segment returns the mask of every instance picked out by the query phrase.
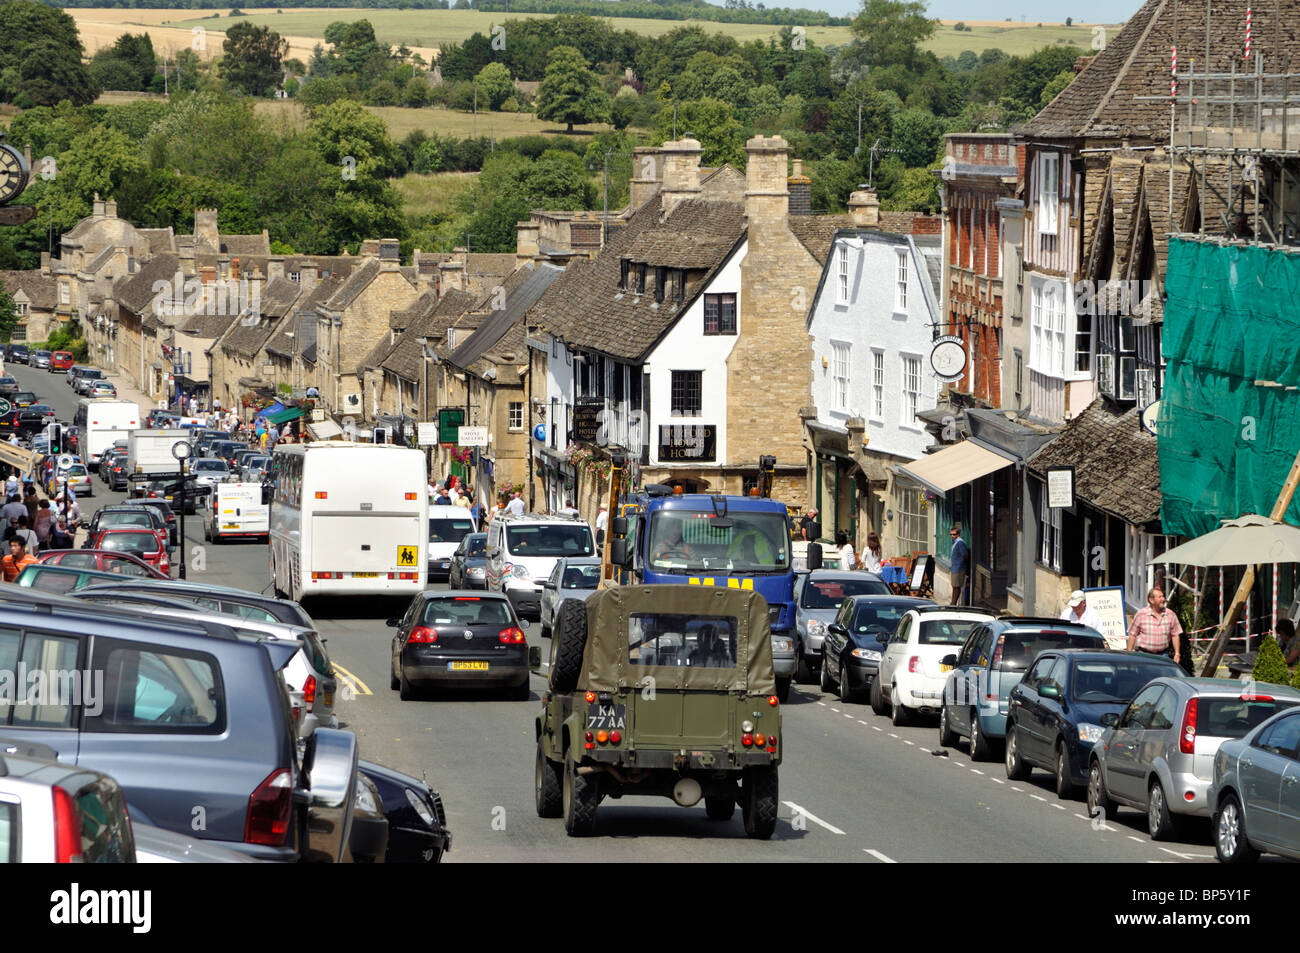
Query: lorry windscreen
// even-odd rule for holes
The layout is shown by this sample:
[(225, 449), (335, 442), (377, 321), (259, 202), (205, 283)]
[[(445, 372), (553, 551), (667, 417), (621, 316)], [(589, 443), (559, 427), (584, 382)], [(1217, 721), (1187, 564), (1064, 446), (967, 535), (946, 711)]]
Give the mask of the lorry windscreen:
[(790, 572), (790, 543), (784, 516), (778, 513), (744, 512), (732, 511), (722, 520), (710, 513), (691, 513), (678, 510), (666, 510), (651, 514), (649, 528), (648, 567), (657, 573), (685, 573), (705, 570), (744, 573)]

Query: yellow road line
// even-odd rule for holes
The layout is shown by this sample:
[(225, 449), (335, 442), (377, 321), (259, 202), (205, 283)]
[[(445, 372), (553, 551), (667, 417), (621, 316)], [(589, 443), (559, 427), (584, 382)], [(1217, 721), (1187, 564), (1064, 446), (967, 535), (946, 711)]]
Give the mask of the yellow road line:
[(336, 671), (346, 683), (350, 684), (354, 692), (359, 695), (373, 695), (373, 693), (365, 683), (358, 677), (334, 661), (333, 666)]

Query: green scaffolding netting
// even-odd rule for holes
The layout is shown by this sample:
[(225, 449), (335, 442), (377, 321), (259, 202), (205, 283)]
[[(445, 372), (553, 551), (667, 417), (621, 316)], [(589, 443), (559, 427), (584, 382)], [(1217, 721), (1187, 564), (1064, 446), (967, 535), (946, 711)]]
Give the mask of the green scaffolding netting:
[[(1217, 528), (1220, 520), (1248, 513), (1269, 514), (1300, 447), (1300, 335), (1300, 255), (1258, 246), (1221, 246), (1217, 243), (1171, 238), (1168, 262), (1162, 348), (1167, 364), (1158, 422), (1163, 527), (1166, 533), (1196, 537)], [(1285, 513), (1285, 521), (1300, 525), (1300, 495)], [(1284, 386), (1259, 386), (1259, 381), (1271, 381)]]

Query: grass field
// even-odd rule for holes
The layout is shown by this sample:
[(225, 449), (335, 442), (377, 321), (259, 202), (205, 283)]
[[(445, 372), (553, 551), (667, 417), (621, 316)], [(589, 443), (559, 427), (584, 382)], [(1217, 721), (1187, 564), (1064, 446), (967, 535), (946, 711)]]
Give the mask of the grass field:
[[(462, 41), (475, 32), (489, 33), (492, 26), (513, 16), (507, 13), (464, 10), (412, 10), (301, 8), (276, 13), (274, 8), (247, 8), (245, 19), (257, 25), (268, 25), (290, 41), (290, 55), (306, 60), (330, 22), (369, 19), (380, 42), (395, 46), (404, 43), (430, 60), (442, 44)], [(225, 9), (175, 10), (92, 8), (66, 10), (77, 22), (88, 53), (113, 42), (120, 33), (149, 31), (159, 51), (191, 47), (194, 27), (202, 27), (205, 32), (202, 54), (205, 58), (220, 54), (224, 26), (232, 23)], [(977, 21), (969, 20), (970, 31), (954, 31), (954, 21), (942, 22), (926, 46), (940, 56), (957, 54), (968, 49), (978, 53), (993, 46), (1013, 55), (1022, 55), (1063, 40), (1088, 50), (1094, 39), (1093, 25), (1077, 24), (1067, 28), (1063, 24)], [(727, 33), (742, 41), (771, 38), (780, 27), (767, 24), (746, 24), (611, 17), (613, 26), (656, 37), (688, 23), (697, 23), (707, 31)], [(852, 37), (848, 27), (808, 27), (806, 36), (819, 46), (844, 44)], [(1105, 27), (1109, 39), (1119, 28)], [(222, 15), (216, 19), (207, 18), (214, 12)], [(523, 14), (519, 16), (550, 16), (545, 14)]]
[(412, 173), (392, 181), (401, 198), (403, 210), (409, 221), (428, 220), (431, 216), (449, 211), (456, 196), (470, 189), (479, 173), (462, 173), (453, 172), (427, 175)]

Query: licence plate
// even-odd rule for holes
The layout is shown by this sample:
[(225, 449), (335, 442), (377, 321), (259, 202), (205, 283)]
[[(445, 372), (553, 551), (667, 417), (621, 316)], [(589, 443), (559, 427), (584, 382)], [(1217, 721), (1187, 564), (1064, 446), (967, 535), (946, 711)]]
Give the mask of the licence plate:
[(324, 694), (324, 703), (327, 708), (332, 708), (334, 701), (334, 694), (333, 690), (326, 690)]
[(953, 667), (952, 665), (942, 664), (941, 663), (940, 668), (941, 673), (944, 673), (952, 671)]
[(599, 703), (589, 704), (586, 729), (591, 730), (603, 729), (608, 730), (626, 730), (626, 706), (621, 704), (615, 705), (603, 705)]
[(375, 572), (357, 572), (352, 574), (354, 578), (378, 578), (379, 573)]
[(234, 530), (239, 528), (239, 525), (234, 523), (229, 523), (221, 525), (223, 530)]
[(484, 661), (467, 661), (457, 662), (453, 661), (448, 663), (448, 669), (451, 671), (488, 671), (491, 663)]

